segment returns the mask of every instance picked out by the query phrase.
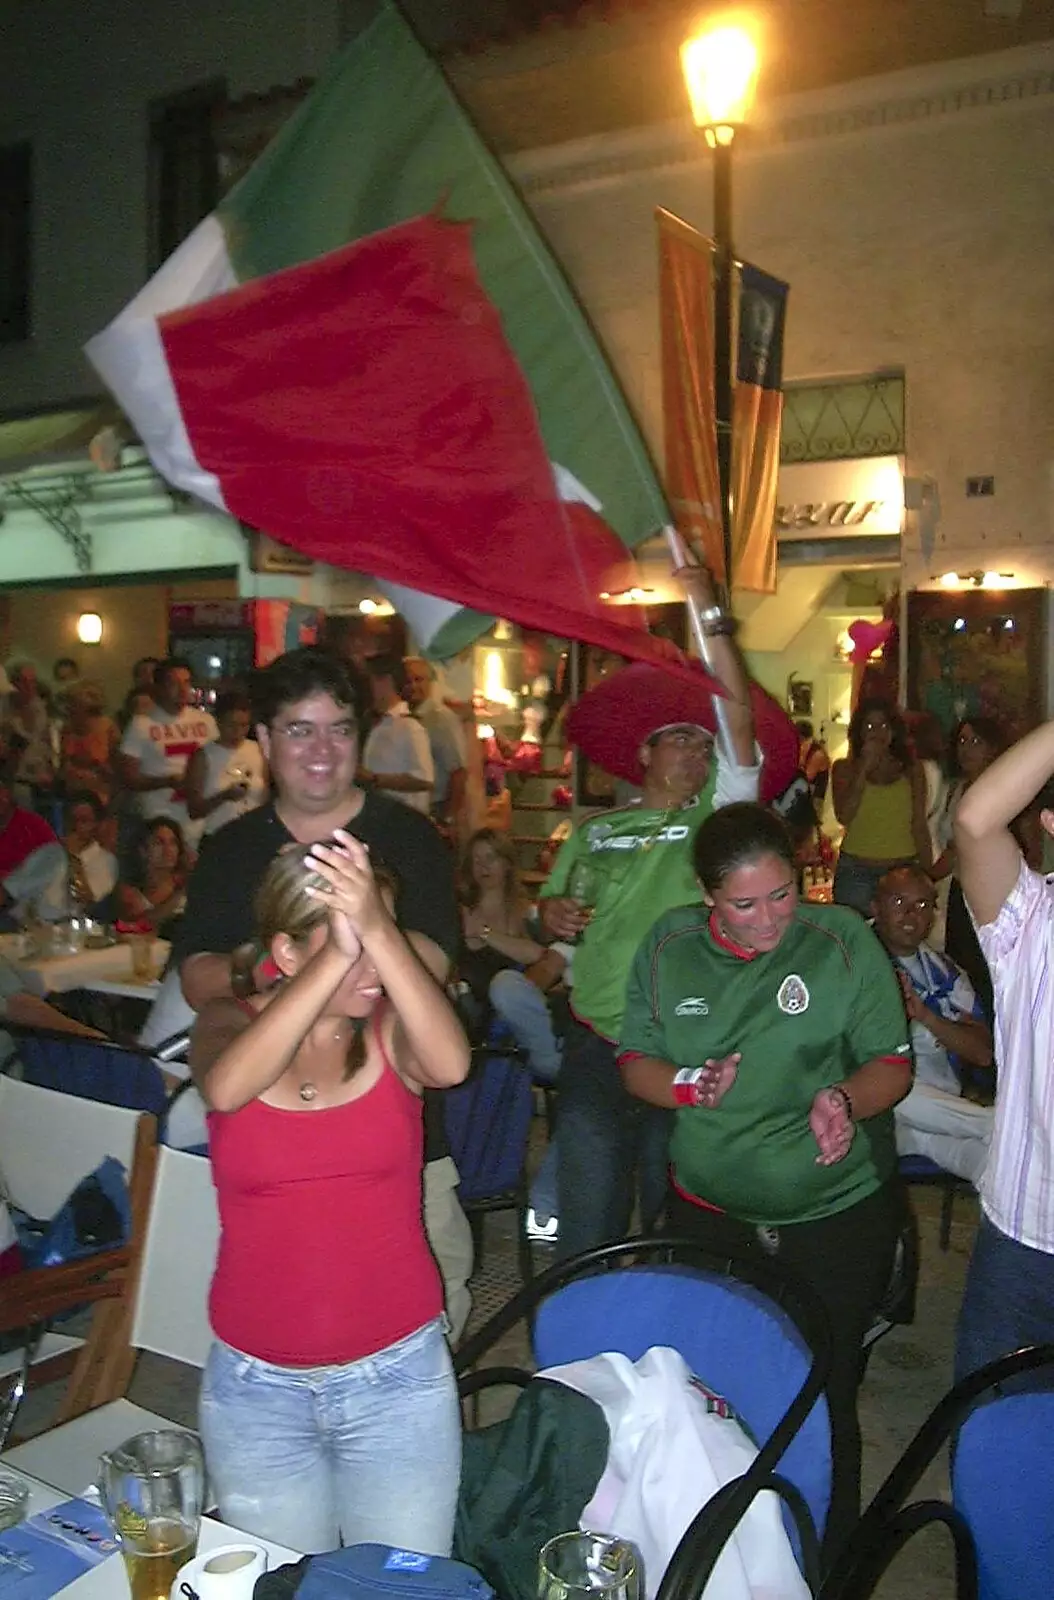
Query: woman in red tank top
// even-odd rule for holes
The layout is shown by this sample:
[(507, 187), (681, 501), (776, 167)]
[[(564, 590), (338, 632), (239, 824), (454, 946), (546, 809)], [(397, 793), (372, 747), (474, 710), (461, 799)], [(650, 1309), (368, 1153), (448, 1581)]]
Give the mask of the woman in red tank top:
[(378, 1542), (449, 1554), (460, 1470), (460, 1421), (455, 1382), (443, 1333), (441, 1283), (424, 1234), (421, 1203), (423, 1142), (420, 1090), (457, 1084), (467, 1073), (470, 1049), (453, 1010), (396, 926), (361, 841), (340, 831), (331, 842), (288, 850), (276, 857), (256, 897), (258, 945), (245, 970), (261, 955), (275, 981), (263, 995), (211, 1002), (198, 1018), (190, 1062), (209, 1111), (209, 1140), (222, 1229), (209, 1306), (214, 1335), (201, 1395), (201, 1429), (210, 1476), (223, 1518), (240, 1528), (312, 1553), (355, 1542)]

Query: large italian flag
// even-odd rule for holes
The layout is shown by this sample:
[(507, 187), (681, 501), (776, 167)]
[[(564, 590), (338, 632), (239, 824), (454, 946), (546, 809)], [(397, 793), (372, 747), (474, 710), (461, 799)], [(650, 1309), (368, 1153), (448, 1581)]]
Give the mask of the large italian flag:
[(158, 469), (170, 482), (316, 558), (377, 576), (433, 654), (450, 654), (486, 628), (491, 617), (466, 615), (465, 607), (646, 658), (670, 649), (647, 635), (640, 612), (607, 599), (632, 586), (628, 552), (670, 520), (648, 453), (602, 351), (559, 266), (497, 162), (488, 154), (443, 77), (393, 5), (384, 3), (245, 177), (106, 329), (88, 344), (88, 354), (134, 424)]

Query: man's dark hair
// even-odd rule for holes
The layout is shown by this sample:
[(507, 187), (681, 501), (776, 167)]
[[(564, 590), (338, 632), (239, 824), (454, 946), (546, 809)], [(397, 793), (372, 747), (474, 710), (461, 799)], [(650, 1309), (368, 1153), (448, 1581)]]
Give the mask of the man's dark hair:
[(697, 833), (693, 853), (695, 873), (705, 889), (712, 894), (730, 873), (769, 854), (777, 856), (790, 868), (794, 867), (794, 843), (788, 827), (774, 812), (759, 804), (748, 802), (738, 802), (721, 807), (704, 821)]
[(238, 689), (232, 689), (217, 694), (212, 710), (214, 717), (218, 719), (234, 711), (246, 711), (251, 713), (252, 709), (251, 697), (247, 691)]
[(401, 695), (405, 692), (406, 678), (403, 658), (392, 653), (381, 653), (365, 659), (365, 670), (371, 678), (391, 678), (397, 693)]
[(137, 659), (133, 666), (133, 678), (141, 666), (150, 665), (153, 670), (155, 676), (159, 663), (159, 659), (152, 656), (147, 656)]
[(102, 821), (107, 814), (107, 808), (97, 793), (86, 789), (69, 792), (65, 797), (63, 803), (67, 817), (75, 806), (86, 805), (92, 809), (97, 822)]
[(353, 682), (343, 662), (330, 651), (313, 646), (307, 646), (287, 652), (254, 674), (251, 686), (252, 702), (256, 721), (270, 727), (281, 709), (317, 694), (327, 694), (340, 706), (354, 713), (355, 701)]
[(176, 671), (185, 670), (193, 676), (193, 668), (191, 662), (185, 657), (172, 655), (158, 661), (154, 673), (154, 681), (155, 687), (162, 684), (166, 676)]

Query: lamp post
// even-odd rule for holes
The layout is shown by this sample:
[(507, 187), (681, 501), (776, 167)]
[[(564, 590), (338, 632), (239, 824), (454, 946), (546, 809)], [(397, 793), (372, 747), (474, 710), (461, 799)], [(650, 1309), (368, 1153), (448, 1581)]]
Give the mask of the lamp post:
[(758, 70), (758, 50), (750, 33), (741, 26), (715, 21), (685, 41), (681, 48), (681, 62), (694, 122), (701, 129), (713, 155), (714, 307), (714, 378), (717, 457), (726, 594), (731, 605), (733, 501), (732, 476), (733, 440), (733, 408), (734, 258), (732, 238), (732, 159), (735, 136), (747, 119), (753, 102)]

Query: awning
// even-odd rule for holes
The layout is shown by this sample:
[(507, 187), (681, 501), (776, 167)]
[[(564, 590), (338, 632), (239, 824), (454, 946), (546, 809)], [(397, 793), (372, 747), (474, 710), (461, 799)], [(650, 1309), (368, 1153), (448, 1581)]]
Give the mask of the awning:
[(121, 421), (121, 413), (112, 401), (99, 399), (60, 409), (0, 420), (0, 477), (53, 463), (67, 463), (80, 456), (87, 463), (89, 443), (101, 429)]

